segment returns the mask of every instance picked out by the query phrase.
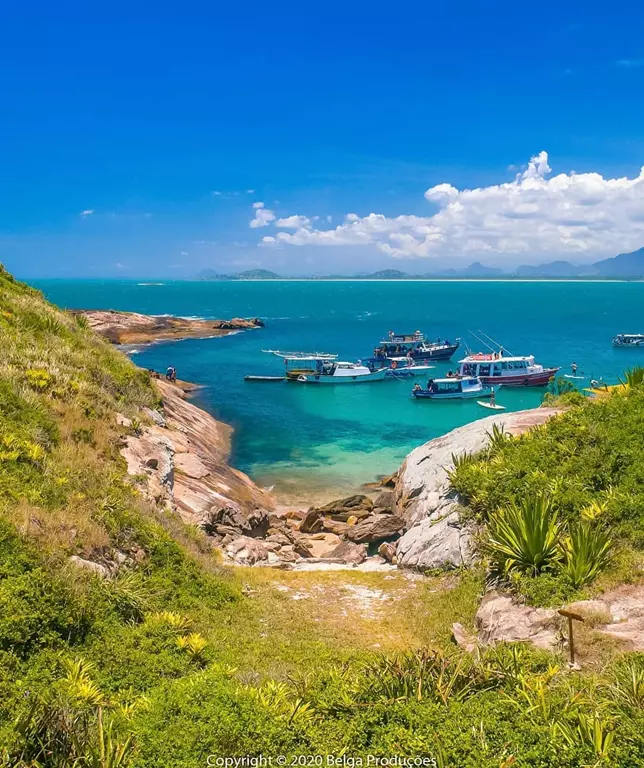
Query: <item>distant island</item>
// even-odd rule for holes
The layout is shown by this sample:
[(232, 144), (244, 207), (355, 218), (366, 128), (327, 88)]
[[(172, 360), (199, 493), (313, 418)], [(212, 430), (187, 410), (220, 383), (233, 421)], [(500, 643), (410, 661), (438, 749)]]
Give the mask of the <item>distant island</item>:
[(210, 269), (203, 270), (196, 277), (200, 280), (238, 281), (249, 280), (282, 280), (286, 279), (339, 280), (353, 279), (358, 280), (407, 280), (430, 279), (553, 279), (616, 279), (639, 280), (644, 278), (644, 247), (632, 252), (625, 253), (589, 264), (579, 265), (563, 260), (558, 260), (536, 265), (524, 265), (508, 270), (486, 265), (477, 261), (465, 268), (457, 269), (445, 269), (418, 274), (410, 274), (397, 269), (385, 269), (370, 273), (362, 273), (354, 275), (336, 275), (287, 277), (265, 269), (254, 269), (235, 274), (222, 274)]

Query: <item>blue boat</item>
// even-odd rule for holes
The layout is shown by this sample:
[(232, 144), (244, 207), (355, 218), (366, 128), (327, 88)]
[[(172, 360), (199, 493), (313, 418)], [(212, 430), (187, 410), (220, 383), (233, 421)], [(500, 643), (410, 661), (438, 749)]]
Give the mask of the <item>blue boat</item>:
[(380, 341), (378, 346), (374, 350), (374, 356), (368, 361), (374, 364), (402, 357), (406, 357), (414, 361), (424, 361), (449, 360), (459, 347), (461, 341), (457, 338), (454, 342), (438, 338), (431, 342), (423, 332), (416, 331), (412, 334), (396, 334), (391, 330), (387, 338)]
[(426, 390), (416, 385), (412, 391), (412, 397), (419, 399), (444, 400), (453, 399), (474, 399), (491, 397), (495, 392), (495, 387), (484, 385), (478, 377), (448, 377), (440, 379), (430, 379)]

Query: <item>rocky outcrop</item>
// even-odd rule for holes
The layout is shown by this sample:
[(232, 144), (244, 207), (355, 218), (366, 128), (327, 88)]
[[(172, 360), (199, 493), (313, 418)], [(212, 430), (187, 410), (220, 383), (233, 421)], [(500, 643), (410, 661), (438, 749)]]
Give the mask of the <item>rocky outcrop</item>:
[(399, 566), (423, 570), (458, 567), (468, 564), (472, 559), (471, 531), (460, 523), (459, 498), (450, 490), (448, 473), (453, 465), (452, 456), (467, 453), (477, 453), (486, 447), (492, 427), (496, 424), (510, 434), (517, 435), (546, 421), (559, 412), (555, 409), (540, 408), (515, 413), (495, 415), (474, 422), (428, 442), (408, 455), (397, 475), (393, 495), (393, 511), (405, 520), (406, 531), (397, 543), (397, 559)]
[[(154, 501), (177, 511), (185, 522), (199, 526), (210, 533), (217, 533), (218, 526), (249, 536), (263, 536), (268, 530), (268, 514), (274, 507), (274, 497), (258, 487), (243, 473), (229, 466), (228, 461), (230, 447), (231, 429), (185, 399), (185, 395), (180, 388), (164, 380), (155, 381), (163, 400), (163, 419), (155, 419), (151, 425), (144, 425), (138, 431), (126, 434), (121, 452), (127, 463), (128, 473), (140, 479), (144, 493)], [(127, 419), (120, 422), (127, 428)]]
[(391, 537), (399, 533), (405, 525), (404, 519), (395, 515), (387, 514), (373, 514), (364, 520), (350, 527), (346, 533), (347, 538), (355, 543), (368, 543), (382, 541)]
[(154, 316), (131, 312), (122, 312), (114, 310), (74, 310), (74, 314), (84, 316), (91, 327), (112, 342), (118, 344), (137, 344), (163, 340), (178, 340), (188, 338), (204, 338), (227, 335), (235, 331), (263, 327), (264, 323), (259, 318), (249, 319), (235, 318), (231, 320), (206, 320), (167, 316)]
[(512, 598), (491, 591), (483, 599), (477, 612), (475, 621), (478, 629), (478, 642), (483, 645), (489, 645), (501, 642), (528, 642), (544, 650), (551, 650), (561, 643), (560, 620), (555, 610), (535, 608), (514, 602)]
[(621, 587), (592, 600), (582, 601), (569, 605), (568, 609), (585, 617), (592, 619), (596, 630), (623, 643), (626, 648), (633, 651), (644, 651), (644, 585), (631, 585)]

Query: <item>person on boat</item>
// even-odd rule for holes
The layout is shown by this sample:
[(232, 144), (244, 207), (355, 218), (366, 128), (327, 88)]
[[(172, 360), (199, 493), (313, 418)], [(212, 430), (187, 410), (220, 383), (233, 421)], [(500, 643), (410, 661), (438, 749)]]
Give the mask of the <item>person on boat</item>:
[(413, 388), (413, 392), (419, 392), (423, 390), (418, 382), (416, 382)]
[(454, 375), (451, 369), (447, 372), (447, 378), (452, 378)]
[(395, 335), (393, 330), (391, 330), (388, 332), (388, 336), (389, 340), (393, 340), (394, 336)]
[(578, 367), (576, 363), (577, 362), (573, 362), (571, 366), (571, 369), (572, 375), (576, 375), (577, 373)]

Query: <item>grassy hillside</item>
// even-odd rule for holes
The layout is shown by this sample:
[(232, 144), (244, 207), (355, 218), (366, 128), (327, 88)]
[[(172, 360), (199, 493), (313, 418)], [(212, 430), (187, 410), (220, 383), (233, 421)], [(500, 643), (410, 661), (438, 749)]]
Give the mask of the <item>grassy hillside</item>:
[[(207, 756), (280, 755), (433, 758), (440, 767), (644, 765), (644, 660), (636, 654), (611, 654), (607, 665), (582, 675), (568, 673), (560, 656), (502, 647), (473, 657), (451, 646), (448, 629), (455, 620), (470, 627), (483, 586), (482, 573), (454, 574), (418, 582), (381, 574), (303, 574), (220, 568), (205, 536), (185, 528), (174, 515), (146, 504), (128, 480), (118, 450), (127, 429), (117, 423), (118, 412), (142, 423), (146, 408), (160, 405), (147, 376), (80, 322), (47, 304), (39, 293), (0, 273), (0, 766), (90, 767), (94, 768), (206, 766)], [(108, 579), (73, 563), (74, 556), (111, 568)], [(325, 756), (306, 765), (329, 765)], [(637, 530), (635, 517), (623, 530)]]
[[(481, 548), (505, 578), (533, 603), (558, 605), (615, 583), (642, 581), (644, 573), (644, 369), (635, 369), (626, 375), (631, 382), (596, 400), (564, 396), (572, 406), (565, 413), (516, 439), (497, 431), (488, 449), (477, 456), (460, 457), (451, 479), (453, 485), (485, 528)], [(520, 556), (509, 563), (499, 545), (508, 546), (508, 521), (514, 525), (512, 546)], [(531, 544), (533, 555), (542, 556), (539, 562), (526, 551)], [(554, 546), (547, 546), (550, 532)]]

